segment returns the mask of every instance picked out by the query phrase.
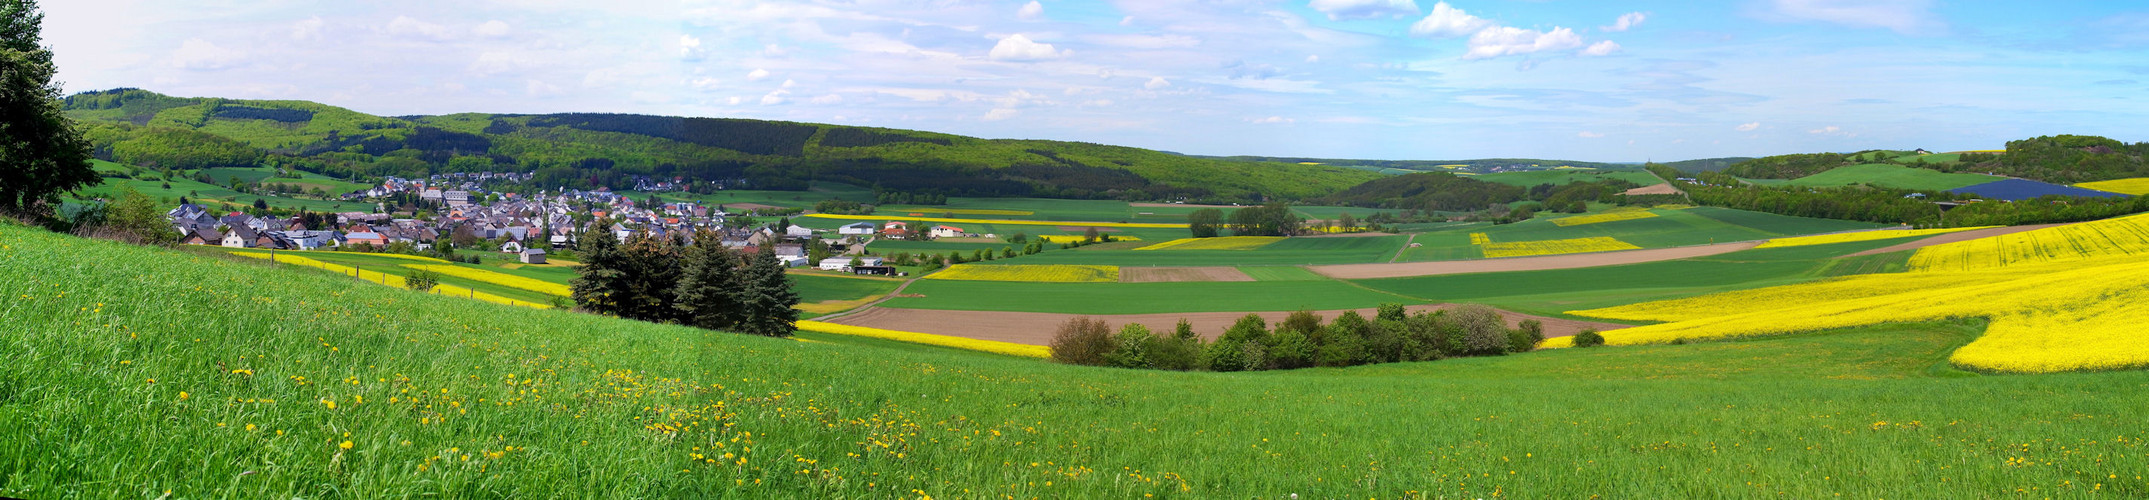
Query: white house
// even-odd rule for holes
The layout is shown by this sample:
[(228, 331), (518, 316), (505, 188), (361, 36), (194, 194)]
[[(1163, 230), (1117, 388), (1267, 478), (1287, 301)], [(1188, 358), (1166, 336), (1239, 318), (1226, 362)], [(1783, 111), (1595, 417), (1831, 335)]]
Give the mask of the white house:
[(933, 227), (930, 231), (930, 235), (935, 238), (957, 238), (967, 236), (967, 233), (961, 228), (950, 226), (940, 225)]
[(786, 228), (785, 233), (785, 237), (796, 238), (811, 238), (813, 233), (811, 229), (796, 225), (791, 225)]
[(850, 236), (855, 235), (862, 236), (875, 234), (877, 229), (875, 224), (868, 222), (859, 222), (852, 224), (845, 225), (839, 228), (839, 235)]
[(804, 256), (779, 256), (778, 258), (784, 267), (804, 267), (809, 263), (809, 259)]
[(225, 233), (220, 243), (222, 247), (237, 248), (248, 248), (257, 246), (255, 232), (249, 226), (235, 226)]
[(839, 271), (850, 271), (850, 263), (855, 257), (862, 265), (869, 266), (881, 266), (884, 260), (878, 257), (862, 256), (840, 256), (823, 259), (819, 263), (817, 268), (822, 270)]

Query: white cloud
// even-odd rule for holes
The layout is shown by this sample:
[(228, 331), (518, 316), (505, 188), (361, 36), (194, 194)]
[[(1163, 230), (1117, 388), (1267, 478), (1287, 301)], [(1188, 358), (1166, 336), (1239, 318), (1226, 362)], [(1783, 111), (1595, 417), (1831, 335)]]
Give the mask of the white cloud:
[(1906, 34), (1925, 32), (1943, 26), (1930, 10), (1935, 2), (1931, 0), (1773, 0), (1774, 14), (1796, 20), (1820, 21), (1855, 27), (1871, 27), (1884, 28)]
[(706, 50), (702, 48), (702, 40), (693, 36), (682, 34), (679, 40), (680, 52), (680, 58), (690, 61), (698, 61), (704, 58), (707, 54)]
[(1131, 26), (1134, 22), (1135, 18), (1130, 15), (1122, 18), (1119, 23), (1120, 26)]
[(1258, 124), (1284, 124), (1295, 123), (1295, 119), (1281, 117), (1279, 116), (1271, 116), (1263, 118), (1250, 118), (1245, 120), (1249, 123)]
[(1316, 63), (1320, 62), (1320, 57), (1317, 55), (1308, 55), (1304, 62), (1311, 63)]
[(1020, 33), (1001, 38), (990, 51), (989, 56), (992, 60), (1009, 61), (1034, 61), (1054, 59), (1068, 55), (1072, 52), (1058, 50), (1051, 44), (1035, 42)]
[(721, 81), (712, 77), (703, 77), (697, 78), (689, 82), (689, 85), (696, 90), (705, 91), (715, 90), (721, 87)]
[(765, 69), (758, 68), (746, 74), (746, 78), (750, 81), (758, 81), (767, 78), (771, 73)]
[(182, 42), (181, 46), (173, 52), (171, 62), (174, 67), (192, 70), (215, 70), (224, 69), (240, 65), (246, 55), (239, 51), (221, 47), (200, 38), (193, 38)]
[(1746, 132), (1750, 132), (1756, 130), (1761, 126), (1761, 122), (1752, 122), (1750, 123), (1742, 124), (1735, 127), (1735, 131)]
[(1611, 32), (1623, 32), (1628, 30), (1643, 23), (1647, 18), (1646, 14), (1639, 12), (1633, 12), (1622, 15), (1618, 18), (1613, 25), (1600, 28), (1604, 31)]
[(789, 95), (790, 91), (782, 89), (778, 89), (763, 96), (760, 100), (761, 105), (780, 105), (789, 101), (785, 96)]
[(558, 95), (564, 92), (560, 87), (538, 80), (533, 79), (527, 81), (525, 88), (526, 95), (530, 97), (541, 97)]
[(1604, 56), (1614, 53), (1622, 48), (1617, 42), (1606, 40), (1591, 45), (1580, 52), (1582, 55), (1591, 56)]
[(726, 103), (729, 105), (738, 105), (742, 103), (743, 99), (737, 96), (734, 96), (727, 98)]
[(1020, 114), (1019, 110), (1008, 108), (995, 108), (980, 118), (984, 121), (998, 121), (1012, 118)]
[(385, 31), (392, 36), (425, 38), (437, 41), (446, 41), (455, 38), (454, 32), (447, 26), (420, 21), (406, 16), (398, 16), (385, 26)]
[(1330, 20), (1359, 19), (1370, 19), (1384, 17), (1392, 17), (1399, 18), (1417, 13), (1419, 10), (1413, 0), (1312, 0), (1307, 7), (1326, 14)]
[(496, 38), (505, 36), (510, 33), (511, 29), (510, 25), (502, 21), (496, 20), (490, 20), (474, 28), (473, 32), (479, 36)]
[(795, 87), (797, 84), (795, 80), (790, 79), (786, 79), (780, 86), (780, 88), (784, 88), (786, 89)]
[(1494, 26), (1493, 22), (1471, 15), (1460, 9), (1453, 8), (1443, 1), (1436, 4), (1429, 15), (1411, 25), (1410, 33), (1415, 36), (1434, 38), (1451, 38), (1473, 34)]
[(1094, 44), (1118, 47), (1142, 49), (1186, 48), (1199, 45), (1201, 40), (1191, 36), (1174, 34), (1164, 35), (1117, 34), (1084, 35), (1085, 40)]
[(319, 40), (321, 36), (321, 32), (325, 29), (325, 21), (316, 16), (294, 23), (291, 33), (291, 39), (296, 40), (304, 41), (311, 40)]
[(1144, 84), (1144, 88), (1150, 90), (1158, 90), (1172, 86), (1171, 82), (1160, 76), (1158, 77), (1153, 77)]
[(1605, 137), (1606, 134), (1589, 131), (1583, 131), (1578, 133), (1578, 137), (1585, 138), (1600, 138)]
[(813, 104), (826, 105), (843, 103), (844, 99), (840, 94), (829, 94), (810, 99), (809, 102)]
[(1543, 51), (1569, 50), (1582, 47), (1583, 43), (1581, 37), (1568, 28), (1556, 27), (1549, 32), (1510, 27), (1492, 27), (1479, 32), (1470, 38), (1464, 59), (1480, 59), (1512, 55), (1528, 54)]
[(1036, 20), (1042, 18), (1044, 8), (1038, 1), (1033, 0), (1019, 8), (1017, 14), (1017, 18), (1024, 20)]
[(1831, 125), (1816, 129), (1808, 130), (1809, 134), (1829, 136), (1854, 137), (1858, 134), (1845, 131), (1838, 126)]
[(481, 53), (469, 68), (472, 72), (481, 75), (495, 75), (542, 65), (542, 57), (522, 52), (510, 52), (494, 51)]

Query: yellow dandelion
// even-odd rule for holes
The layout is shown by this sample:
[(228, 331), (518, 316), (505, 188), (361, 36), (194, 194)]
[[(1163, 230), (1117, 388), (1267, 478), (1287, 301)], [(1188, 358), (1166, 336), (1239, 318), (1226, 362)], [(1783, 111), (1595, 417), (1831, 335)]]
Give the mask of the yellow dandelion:
[(347, 440), (342, 442), (337, 446), (341, 449), (346, 450), (353, 448), (354, 444), (352, 441)]
[(336, 403), (332, 400), (324, 400), (326, 399), (320, 401), (329, 409), (336, 409)]
[(182, 390), (179, 394), (179, 398), (182, 400), (186, 400), (190, 397), (189, 393)]

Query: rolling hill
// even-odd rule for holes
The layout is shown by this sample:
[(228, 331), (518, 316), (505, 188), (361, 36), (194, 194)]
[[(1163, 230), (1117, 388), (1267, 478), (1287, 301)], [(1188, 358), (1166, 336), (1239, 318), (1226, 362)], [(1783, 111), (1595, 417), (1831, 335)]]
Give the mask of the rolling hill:
[(536, 172), (540, 187), (632, 187), (635, 177), (682, 178), (704, 184), (744, 185), (761, 189), (803, 189), (810, 180), (834, 181), (895, 191), (965, 196), (1019, 196), (1155, 200), (1257, 201), (1317, 197), (1381, 176), (1373, 171), (1335, 166), (1199, 158), (1142, 149), (1060, 141), (985, 139), (914, 131), (775, 121), (606, 114), (377, 116), (312, 102), (172, 97), (135, 88), (77, 94), (66, 99), (67, 114), (84, 124), (100, 158), (128, 164), (187, 170), (252, 166), (267, 162), (340, 178), (417, 177), (444, 172)]

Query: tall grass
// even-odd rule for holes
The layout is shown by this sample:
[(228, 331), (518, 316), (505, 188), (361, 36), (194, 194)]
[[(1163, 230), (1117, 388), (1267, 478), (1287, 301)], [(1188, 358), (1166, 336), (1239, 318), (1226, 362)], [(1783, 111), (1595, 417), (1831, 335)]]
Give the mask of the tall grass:
[(1978, 334), (1978, 326), (1943, 323), (1887, 326), (1748, 342), (1564, 350), (1506, 357), (1257, 374), (1175, 373), (1086, 368), (964, 352), (770, 339), (437, 297), (324, 275), (0, 227), (0, 382), (0, 495), (24, 497), (385, 497), (389, 496), (640, 497), (1330, 497), (1830, 497), (2144, 496), (2149, 458), (2138, 410), (2149, 403), (2149, 372), (1967, 377), (1940, 364), (1949, 351)]

